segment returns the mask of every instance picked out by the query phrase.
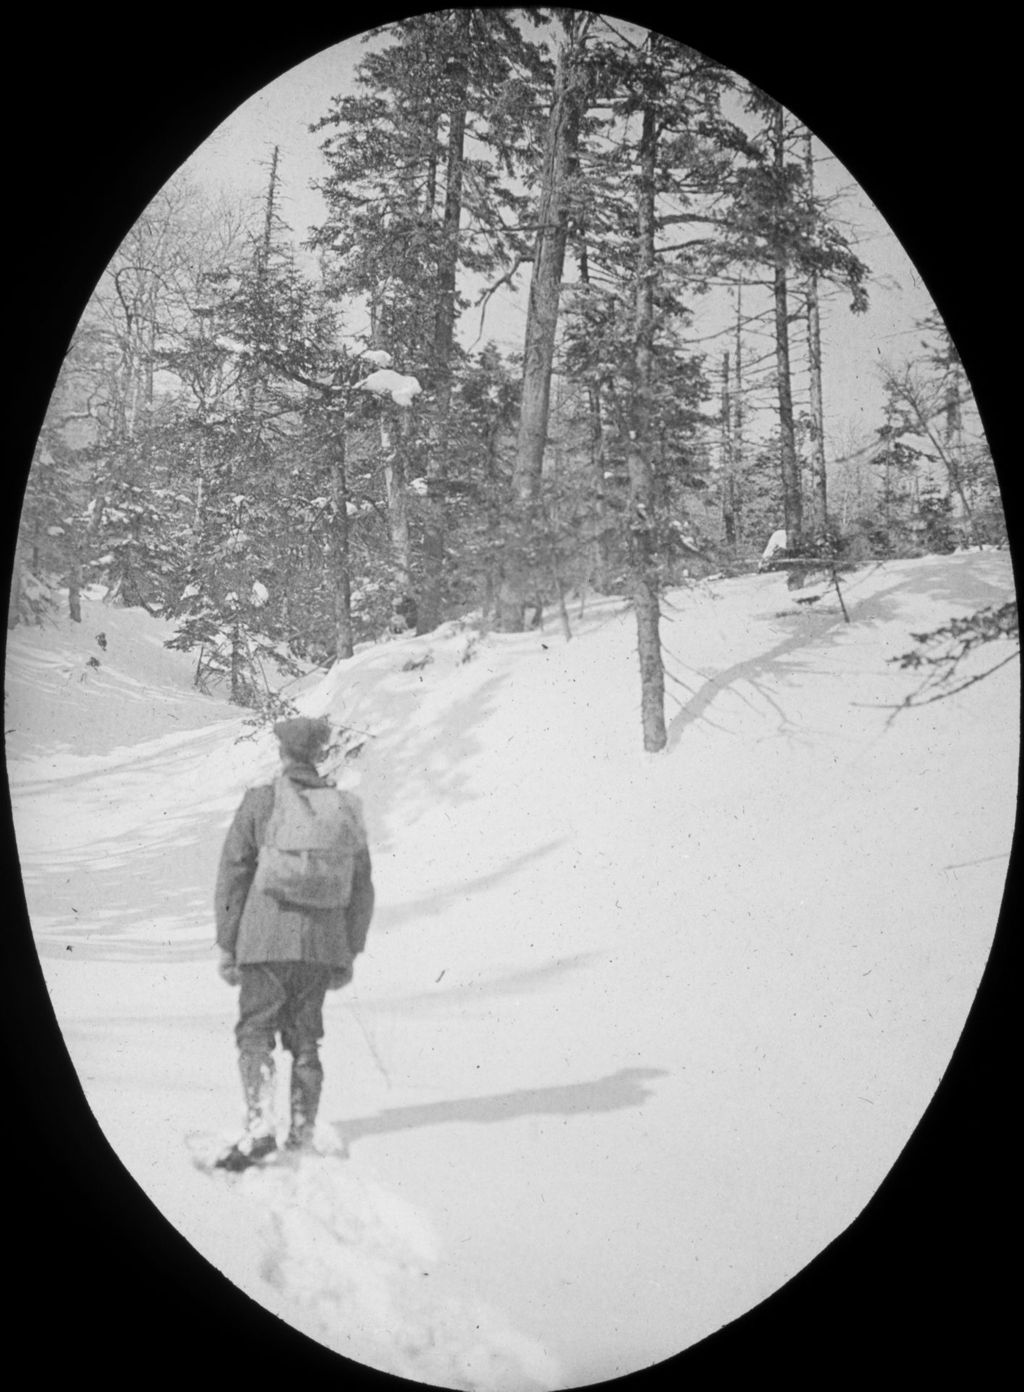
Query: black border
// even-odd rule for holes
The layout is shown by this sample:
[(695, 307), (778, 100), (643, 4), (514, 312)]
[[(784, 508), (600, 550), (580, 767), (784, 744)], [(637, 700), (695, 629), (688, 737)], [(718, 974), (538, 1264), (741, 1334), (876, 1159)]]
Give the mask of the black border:
[[(849, 167), (899, 236), (936, 300), (961, 350), (992, 445), (1019, 546), (1019, 484), (1010, 471), (1010, 331), (1015, 325), (1016, 257), (1013, 45), (1004, 24), (977, 6), (954, 20), (937, 10), (902, 19), (889, 8), (866, 6), (827, 15), (821, 6), (719, 7), (721, 15), (640, 4), (606, 10), (672, 34), (753, 79), (795, 111)], [(1020, 1235), (1012, 1138), (1011, 971), (1018, 966), (1009, 926), (1021, 887), (1018, 844), (997, 942), (975, 1009), (933, 1105), (864, 1217), (783, 1290), (733, 1325), (658, 1369), (620, 1381), (643, 1388), (682, 1376), (716, 1386), (752, 1376), (778, 1377), (791, 1387), (962, 1380), (985, 1387), (1011, 1360), (1011, 1272)], [(144, 21), (137, 11), (25, 16), (8, 88), (13, 104), (6, 158), (13, 377), (8, 399), (16, 435), (5, 511), (5, 553), (10, 556), (24, 472), (61, 356), (88, 293), (131, 219), (194, 146), (245, 97), (295, 63), (362, 28), (367, 13), (339, 6), (316, 18), (185, 5)], [(94, 1373), (116, 1388), (156, 1374), (194, 1381), (323, 1373), (378, 1387), (398, 1382), (345, 1364), (253, 1307), (169, 1229), (123, 1170), (92, 1120), (59, 1036), (27, 928), (6, 808), (10, 918), (2, 942), (8, 1007), (2, 1012), (9, 1105), (2, 1192), (9, 1204), (14, 1294), (8, 1347), (30, 1354), (35, 1374)], [(402, 16), (408, 9), (387, 5), (372, 12), (375, 23)]]

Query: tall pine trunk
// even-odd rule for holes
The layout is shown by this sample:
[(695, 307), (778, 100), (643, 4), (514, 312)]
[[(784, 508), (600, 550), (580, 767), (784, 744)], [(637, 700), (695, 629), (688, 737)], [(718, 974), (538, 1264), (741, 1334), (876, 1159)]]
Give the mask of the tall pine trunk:
[(655, 530), (655, 500), (652, 460), (652, 382), (654, 323), (655, 235), (655, 185), (657, 150), (657, 127), (654, 109), (648, 105), (644, 110), (639, 152), (635, 318), (634, 375), (627, 460), (630, 496), (630, 564), (631, 594), (636, 620), (641, 680), (641, 710), (644, 749), (653, 753), (664, 748), (667, 740), (664, 712), (664, 676), (660, 640), (660, 593)]
[[(807, 279), (807, 315), (810, 431), (813, 523), (815, 534), (823, 538), (827, 537), (828, 521), (827, 480), (825, 459), (820, 312), (817, 275), (812, 268)], [(805, 165), (808, 194), (813, 196), (814, 174), (812, 139), (808, 131), (805, 146)]]
[(80, 554), (77, 537), (72, 539), (72, 553), (69, 565), (67, 581), (68, 585), (68, 607), (70, 620), (77, 623), (82, 623), (81, 597), (82, 581), (82, 568), (80, 560)]
[(721, 503), (724, 538), (727, 545), (734, 546), (736, 542), (736, 484), (734, 468), (734, 454), (732, 433), (733, 415), (731, 396), (730, 355), (725, 351), (723, 358), (720, 416), (720, 437), (722, 492)]
[(424, 578), (419, 598), (417, 627), (420, 634), (432, 630), (441, 619), (446, 523), (446, 489), (452, 385), (452, 360), (456, 313), (456, 293), (468, 95), (468, 70), (471, 12), (467, 9), (455, 12), (456, 46), (449, 68), (449, 126), (445, 178), (445, 198), (437, 274), (437, 294), (433, 352), (436, 378), (434, 439), (427, 465), (423, 549)]
[(744, 433), (745, 423), (743, 363), (742, 279), (736, 289), (736, 318), (734, 336), (734, 357), (732, 386), (730, 391), (732, 414), (730, 426), (730, 436), (733, 470), (733, 509), (737, 543), (743, 541), (743, 498), (740, 480), (744, 461)]
[(529, 580), (523, 548), (541, 481), (550, 405), (550, 387), (571, 200), (570, 177), (575, 161), (585, 100), (581, 53), (590, 17), (576, 14), (566, 22), (571, 26), (557, 58), (553, 100), (548, 122), (525, 339), (521, 405), (513, 479), (513, 500), (522, 530), (508, 552), (497, 607), (497, 626), (502, 632), (522, 631)]
[(335, 438), (331, 460), (331, 475), (333, 514), (331, 533), (331, 554), (334, 603), (335, 655), (337, 659), (348, 659), (354, 655), (354, 639), (351, 612), (351, 588), (346, 447), (346, 424), (342, 414), (339, 432)]
[[(803, 504), (800, 465), (796, 449), (789, 336), (788, 291), (788, 254), (780, 228), (776, 234), (773, 252), (773, 288), (777, 392), (780, 435), (780, 463), (787, 548), (791, 555), (801, 555), (803, 544)], [(784, 114), (780, 104), (774, 104), (772, 126), (773, 157), (777, 195), (781, 202), (784, 196), (785, 174)]]
[(386, 502), (391, 544), (391, 558), (397, 590), (404, 595), (409, 593), (412, 581), (407, 474), (405, 464), (406, 442), (406, 416), (410, 408), (398, 408), (398, 419), (392, 424), (382, 412), (380, 427)]

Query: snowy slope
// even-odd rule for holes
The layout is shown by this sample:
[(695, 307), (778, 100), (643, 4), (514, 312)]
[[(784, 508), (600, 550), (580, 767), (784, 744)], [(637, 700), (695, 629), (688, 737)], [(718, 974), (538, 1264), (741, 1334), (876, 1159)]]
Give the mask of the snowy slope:
[(83, 595), (81, 624), (54, 617), (39, 626), (19, 628), (10, 637), (5, 674), (5, 740), (8, 759), (39, 759), (66, 766), (68, 759), (130, 748), (146, 738), (176, 730), (191, 731), (202, 725), (224, 719), (224, 704), (197, 692), (194, 685), (195, 656), (167, 649), (164, 644), (174, 633), (173, 624), (151, 618), (141, 609), (126, 610), (103, 602), (103, 590), (95, 588)]
[[(601, 1380), (670, 1356), (750, 1308), (802, 1267), (859, 1213), (898, 1154), (940, 1079), (977, 988), (995, 925), (1013, 825), (1018, 711), (1015, 664), (948, 701), (893, 713), (916, 679), (887, 663), (918, 632), (1013, 594), (1008, 557), (989, 553), (885, 564), (849, 577), (845, 625), (833, 592), (799, 608), (776, 575), (707, 583), (669, 596), (663, 635), (670, 668), (670, 747), (659, 757), (641, 752), (633, 620), (616, 600), (589, 604), (568, 644), (550, 621), (544, 633), (481, 636), (468, 624), (376, 646), (295, 688), (302, 707), (360, 731), (362, 753), (337, 771), (365, 799), (380, 907), (352, 988), (328, 1000), (323, 1142), (350, 1149), (216, 1188), (166, 1145), (166, 1135), (229, 1130), (237, 1113), (231, 1033), (234, 998), (213, 973), (209, 900), (220, 840), (242, 787), (274, 769), (272, 740), (242, 740), (239, 712), (188, 691), (188, 659), (161, 652), (169, 667), (125, 664), (122, 677), (58, 685), (53, 672), (76, 671), (71, 646), (16, 632), (7, 666), (9, 765), (26, 892), (51, 994), (90, 1101), (119, 1154), (168, 1217), (243, 1289), (327, 1345), (375, 1366), (447, 1387), (556, 1388)], [(156, 638), (145, 615), (119, 612), (126, 647)]]

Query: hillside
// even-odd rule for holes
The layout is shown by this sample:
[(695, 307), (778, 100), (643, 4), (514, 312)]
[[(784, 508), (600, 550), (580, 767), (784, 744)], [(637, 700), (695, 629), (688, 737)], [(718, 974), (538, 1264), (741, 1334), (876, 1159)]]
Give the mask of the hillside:
[(328, 713), (361, 748), (336, 773), (365, 800), (380, 908), (352, 988), (329, 999), (323, 1129), (324, 1157), (244, 1178), (217, 1198), (174, 1140), (196, 1129), (230, 1135), (236, 1116), (232, 994), (214, 974), (210, 898), (222, 834), (244, 786), (273, 772), (273, 739), (254, 737), (238, 711), (192, 690), (190, 659), (162, 648), (162, 629), (143, 613), (94, 606), (77, 634), (65, 623), (12, 635), (6, 672), (8, 765), (26, 894), (50, 993), (91, 1104), (118, 1154), (165, 1214), (240, 1287), (324, 1344), (378, 1368), (449, 1387), (518, 1389), (578, 1386), (646, 1366), (693, 1344), (775, 1291), (857, 1217), (902, 1149), (948, 1064), (985, 966), (998, 913), (1014, 821), (1018, 694), (1015, 664), (949, 700), (896, 712), (918, 679), (887, 661), (911, 646), (910, 635), (1013, 595), (1008, 557), (994, 552), (875, 565), (848, 577), (846, 625), (833, 592), (797, 607), (778, 575), (706, 582), (668, 596), (663, 636), (670, 673), (669, 749), (654, 757), (641, 752), (633, 623), (619, 600), (588, 603), (568, 644), (554, 625), (522, 635), (482, 635), (469, 623), (371, 647), (290, 690), (306, 714)]

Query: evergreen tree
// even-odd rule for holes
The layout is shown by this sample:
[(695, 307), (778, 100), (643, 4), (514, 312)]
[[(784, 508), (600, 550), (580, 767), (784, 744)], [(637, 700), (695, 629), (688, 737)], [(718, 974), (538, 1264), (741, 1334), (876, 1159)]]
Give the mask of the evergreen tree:
[[(602, 128), (591, 128), (580, 158), (590, 196), (577, 215), (575, 247), (582, 275), (570, 302), (567, 363), (590, 380), (593, 405), (612, 429), (602, 430), (603, 486), (613, 517), (617, 512), (625, 544), (628, 587), (637, 617), (645, 748), (659, 750), (666, 740), (659, 632), (659, 594), (670, 574), (681, 536), (687, 535), (685, 489), (702, 486), (705, 451), (697, 446), (698, 408), (708, 391), (700, 356), (686, 348), (689, 315), (684, 296), (692, 280), (691, 243), (678, 244), (678, 225), (701, 221), (737, 132), (720, 114), (725, 75), (718, 66), (681, 46), (650, 35), (638, 52), (615, 42), (592, 46), (596, 101), (612, 114)], [(624, 488), (616, 487), (618, 461)]]
[(840, 284), (849, 290), (853, 312), (863, 312), (867, 306), (866, 278), (869, 269), (853, 252), (848, 241), (815, 198), (806, 159), (794, 157), (793, 142), (799, 138), (780, 103), (755, 89), (749, 99), (750, 109), (762, 118), (762, 131), (750, 158), (736, 168), (729, 182), (729, 204), (716, 254), (720, 265), (768, 269), (773, 307), (776, 391), (784, 517), (788, 550), (795, 556), (805, 551), (804, 502), (793, 399), (790, 339), (792, 276), (807, 276), (816, 288), (821, 280)]
[[(540, 486), (547, 435), (551, 385), (562, 280), (570, 218), (577, 192), (574, 185), (581, 125), (588, 106), (591, 75), (586, 56), (587, 42), (595, 17), (569, 10), (560, 14), (562, 28), (545, 131), (525, 336), (522, 395), (512, 487), (520, 534), (529, 530)], [(507, 551), (498, 610), (498, 625), (504, 631), (516, 631), (523, 627), (526, 592), (530, 587), (526, 560), (513, 545)]]
[[(417, 589), (420, 631), (434, 626), (444, 609), (445, 540), (448, 506), (447, 476), (453, 387), (462, 359), (455, 328), (467, 301), (457, 288), (460, 274), (487, 275), (524, 248), (519, 225), (525, 200), (500, 173), (524, 156), (516, 84), (542, 65), (538, 49), (527, 42), (511, 13), (467, 8), (414, 17), (388, 30), (392, 43), (367, 55), (357, 73), (358, 94), (338, 98), (316, 129), (330, 132), (322, 146), (330, 171), (320, 186), (329, 206), (329, 217), (314, 235), (313, 245), (323, 250), (328, 286), (363, 299), (369, 319), (369, 343), (420, 380), (427, 394), (414, 419), (400, 416), (397, 429), (385, 430), (381, 447), (389, 456), (389, 502), (400, 587)], [(422, 476), (426, 491), (420, 513), (419, 545), (414, 556), (409, 528), (409, 481)]]
[(957, 351), (943, 323), (934, 315), (917, 326), (922, 333), (921, 351), (902, 365), (887, 364), (880, 372), (888, 399), (889, 423), (895, 437), (917, 451), (920, 458), (929, 460), (945, 482), (952, 522), (967, 543), (1004, 540), (1005, 528), (997, 477)]
[(273, 152), (263, 218), (244, 263), (208, 276), (208, 295), (197, 334), (175, 360), (176, 369), (201, 393), (202, 405), (194, 422), (200, 471), (191, 543), (180, 579), (179, 623), (173, 646), (200, 650), (200, 668), (227, 677), (231, 701), (252, 705), (260, 700), (262, 663), (267, 659), (287, 664), (286, 642), (303, 633), (290, 596), (297, 536), (308, 522), (300, 483), (308, 441), (306, 414), (310, 390), (319, 395), (329, 391), (336, 329), (333, 317), (316, 290), (300, 273), (278, 214), (277, 150)]

